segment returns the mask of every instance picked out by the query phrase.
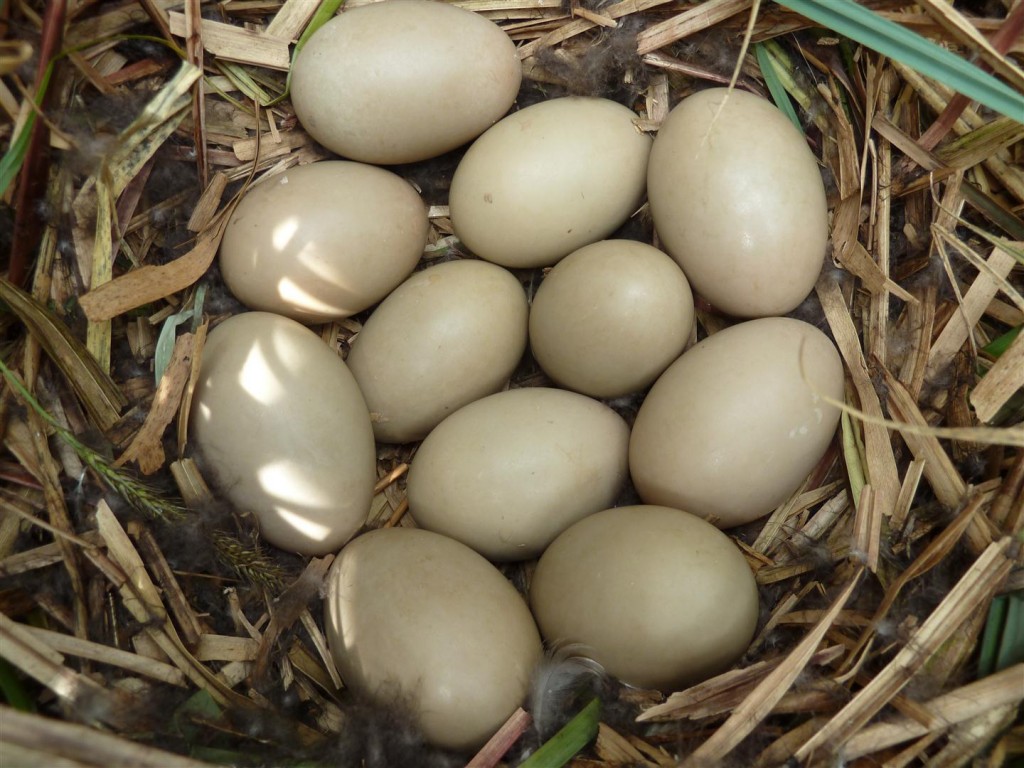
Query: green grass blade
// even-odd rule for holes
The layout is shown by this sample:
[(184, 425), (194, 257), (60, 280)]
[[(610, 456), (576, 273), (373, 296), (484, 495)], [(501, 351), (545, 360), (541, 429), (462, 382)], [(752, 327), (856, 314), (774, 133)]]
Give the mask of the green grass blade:
[(778, 72), (779, 65), (770, 54), (764, 43), (757, 43), (755, 47), (755, 54), (761, 71), (773, 100), (778, 108), (785, 114), (799, 131), (803, 134), (803, 128), (795, 112)]
[(1008, 606), (1006, 595), (995, 597), (990, 605), (983, 633), (979, 651), (978, 674), (979, 678), (987, 676), (995, 672), (1000, 640)]
[(1007, 608), (994, 671), (1000, 671), (1024, 660), (1024, 593), (1017, 592), (1005, 596), (1007, 603)]
[[(291, 62), (293, 66), (297, 55), (305, 45), (310, 37), (328, 21), (332, 19), (345, 0), (324, 0), (318, 7), (312, 18), (299, 38), (292, 54)], [(274, 106), (290, 94), (290, 85), (292, 70), (291, 66), (286, 77), (285, 89), (283, 94), (266, 106)]]
[(862, 459), (862, 447), (850, 414), (844, 412), (841, 417), (842, 451), (847, 470), (850, 487), (851, 497), (855, 504), (859, 504), (860, 497), (863, 486), (868, 484)]
[(851, 0), (778, 0), (781, 4), (817, 23), (884, 55), (896, 60), (986, 106), (1016, 121), (1024, 122), (1024, 96), (967, 61), (921, 36), (879, 15)]
[[(27, 117), (18, 135), (0, 160), (0, 197), (4, 194), (20, 170), (27, 152), (36, 118), (36, 112), (32, 111)], [(34, 100), (37, 107), (41, 106), (51, 79), (56, 58), (47, 65), (40, 83)]]
[(594, 698), (567, 724), (519, 766), (522, 768), (560, 768), (567, 763), (596, 736), (600, 717), (600, 699)]
[(295, 53), (299, 52), (314, 33), (328, 21), (332, 19), (342, 4), (344, 0), (325, 0), (318, 7), (311, 20), (296, 43)]
[(1003, 334), (992, 341), (982, 349), (984, 353), (994, 358), (1000, 357), (1010, 346), (1020, 333), (1023, 326), (1019, 326)]
[(13, 708), (25, 712), (36, 712), (35, 702), (26, 689), (16, 669), (2, 657), (0, 657), (0, 698)]

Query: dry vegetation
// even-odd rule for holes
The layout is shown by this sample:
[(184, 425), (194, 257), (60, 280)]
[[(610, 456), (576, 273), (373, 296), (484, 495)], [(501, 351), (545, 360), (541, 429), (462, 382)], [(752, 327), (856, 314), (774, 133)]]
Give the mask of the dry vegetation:
[[(342, 693), (320, 629), (318, 592), (331, 557), (305, 561), (257, 546), (249, 522), (213, 499), (188, 454), (186, 411), (207, 328), (240, 309), (219, 281), (213, 256), (232, 201), (246, 181), (327, 155), (298, 126), (283, 92), (290, 51), (319, 4), (316, 0), (17, 2), (1, 6), (2, 145), (9, 149), (49, 60), (58, 55), (20, 175), (11, 178), (0, 212), (2, 250), (11, 254), (0, 290), (0, 357), (5, 365), (0, 407), (0, 764), (65, 766), (246, 764), (455, 765), (462, 761), (421, 748), (398, 711), (378, 711)], [(765, 521), (736, 533), (762, 588), (763, 615), (758, 634), (739, 668), (670, 697), (607, 685), (598, 736), (573, 765), (825, 765), (842, 758), (852, 765), (995, 765), (1024, 755), (1024, 731), (1016, 719), (1024, 692), (1020, 648), (1001, 648), (1010, 666), (992, 674), (981, 640), (993, 599), (1024, 589), (1020, 550), (1024, 511), (1024, 337), (1003, 345), (991, 343), (1024, 323), (1024, 124), (969, 105), (944, 86), (766, 1), (748, 31), (777, 61), (828, 181), (833, 231), (830, 261), (816, 292), (797, 313), (833, 336), (847, 365), (849, 410), (832, 450), (798, 492)], [(501, 25), (519, 44), (526, 74), (520, 104), (570, 92), (609, 96), (633, 107), (652, 132), (679, 98), (709, 83), (728, 83), (748, 30), (751, 0), (576, 2), (557, 0), (457, 0)], [(999, 0), (955, 3), (872, 0), (863, 4), (1014, 79), (1024, 50), (1024, 3)], [(431, 259), (459, 254), (446, 216), (445, 191), (456, 156), (399, 170), (418, 184), (431, 207)], [(408, 525), (402, 477), (413, 447), (383, 448), (370, 526)], [(752, 47), (742, 60), (736, 87), (768, 93)], [(323, 340), (343, 351), (360, 324), (357, 318), (321, 328)], [(520, 745), (492, 745), (472, 765), (518, 761)], [(698, 311), (702, 336), (730, 322), (704, 304)], [(518, 713), (508, 730), (536, 746), (527, 715)], [(650, 241), (650, 226), (641, 210), (627, 234)], [(518, 373), (517, 386), (542, 381), (528, 366)], [(507, 569), (521, 586), (529, 577), (529, 565)], [(167, 370), (154, 386), (154, 358)]]

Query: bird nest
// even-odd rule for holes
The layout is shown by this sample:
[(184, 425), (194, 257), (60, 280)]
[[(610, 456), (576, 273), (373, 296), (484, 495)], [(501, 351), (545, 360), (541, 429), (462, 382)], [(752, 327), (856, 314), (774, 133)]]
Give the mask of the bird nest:
[[(402, 707), (369, 703), (348, 694), (327, 650), (319, 606), (330, 557), (300, 558), (261, 544), (250, 520), (211, 493), (192, 458), (185, 425), (207, 329), (243, 309), (224, 288), (214, 260), (228, 215), (244, 186), (263, 176), (331, 156), (300, 128), (288, 99), (286, 74), (296, 40), (335, 10), (327, 3), (299, 0), (21, 2), (0, 8), (0, 101), (5, 112), (0, 238), (9, 257), (0, 290), (0, 436), (0, 763), (39, 766), (362, 765), (515, 765), (532, 754), (536, 765), (998, 765), (1024, 752), (1018, 709), (1024, 694), (1024, 573), (1019, 560), (1024, 511), (1024, 297), (1024, 110), (1006, 115), (958, 95), (959, 85), (870, 37), (800, 16), (795, 3), (661, 0), (456, 0), (502, 27), (517, 45), (524, 71), (520, 105), (565, 94), (605, 96), (632, 108), (642, 129), (653, 132), (678, 100), (712, 82), (790, 102), (827, 179), (831, 240), (822, 280), (796, 314), (830, 334), (845, 361), (847, 390), (841, 428), (825, 458), (789, 500), (757, 523), (730, 531), (756, 575), (763, 609), (756, 635), (741, 662), (724, 674), (669, 695), (601, 680), (593, 702), (568, 696), (544, 724), (520, 709), (478, 755), (456, 755), (425, 746)], [(1020, 95), (1024, 2), (863, 2), (881, 30), (909, 31), (985, 68)], [(432, 225), (424, 260), (463, 257), (448, 216), (447, 189), (459, 154), (396, 169), (422, 191)], [(416, 445), (378, 446), (378, 478), (367, 528), (412, 526), (403, 481)], [(316, 328), (326, 343), (344, 355), (365, 314)], [(700, 338), (734, 322), (698, 300)], [(543, 374), (527, 360), (514, 375), (513, 387), (545, 384)], [(657, 242), (643, 210), (627, 226), (626, 237)], [(504, 565), (505, 575), (524, 590), (534, 564)], [(629, 420), (637, 403), (615, 404)]]

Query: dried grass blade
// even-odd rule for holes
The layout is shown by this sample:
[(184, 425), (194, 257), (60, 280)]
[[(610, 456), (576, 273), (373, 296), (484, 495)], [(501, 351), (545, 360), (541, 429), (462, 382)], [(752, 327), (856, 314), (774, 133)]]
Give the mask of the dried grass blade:
[(54, 631), (27, 625), (21, 626), (29, 635), (35, 637), (41, 647), (48, 647), (59, 653), (87, 659), (122, 669), (133, 674), (142, 675), (158, 681), (179, 687), (186, 686), (186, 678), (177, 668), (153, 659), (106, 645), (92, 642)]
[[(230, 61), (284, 71), (288, 70), (290, 65), (289, 40), (220, 22), (203, 19), (201, 23), (201, 32), (204, 48), (208, 53)], [(169, 24), (172, 35), (184, 38), (188, 33), (184, 14), (177, 12), (169, 12)]]
[(266, 31), (268, 35), (290, 41), (295, 41), (314, 14), (320, 4), (321, 0), (286, 0), (268, 25)]
[(912, 581), (938, 566), (952, 550), (970, 526), (981, 508), (984, 500), (982, 495), (978, 494), (965, 507), (950, 524), (946, 526), (943, 530), (890, 585), (872, 617), (869, 626), (861, 635), (851, 651), (845, 668), (851, 667), (854, 660), (871, 640), (878, 624), (887, 614), (904, 588)]
[[(744, 668), (731, 670), (679, 692), (672, 693), (663, 703), (655, 705), (645, 710), (636, 718), (637, 722), (678, 720), (685, 718), (694, 719), (713, 716), (733, 709), (766, 676), (779, 666), (783, 659), (773, 659), (756, 662)], [(808, 663), (817, 666), (831, 664), (846, 651), (842, 646), (832, 646), (814, 654)]]
[[(1024, 678), (1024, 664), (1019, 664), (926, 702), (924, 706), (939, 725), (935, 730), (940, 732), (954, 724), (965, 721), (994, 708), (1021, 702), (1024, 698), (1021, 682)], [(921, 737), (929, 733), (929, 728), (910, 718), (900, 718), (892, 721), (875, 724), (860, 730), (845, 745), (843, 751), (844, 758), (850, 760), (877, 752), (908, 740)]]
[(709, 0), (676, 16), (651, 26), (637, 36), (638, 54), (644, 55), (716, 24), (742, 12), (749, 10), (753, 5), (753, 0)]
[(81, 725), (64, 722), (47, 717), (23, 713), (0, 705), (0, 738), (6, 743), (37, 750), (43, 745), (48, 755), (84, 761), (96, 766), (133, 766), (137, 768), (211, 768), (211, 764), (201, 762)]
[[(540, 38), (518, 48), (520, 59), (526, 59), (534, 55), (541, 49), (556, 45), (595, 27), (594, 23), (584, 19), (577, 19), (564, 24)], [(609, 18), (616, 19), (666, 4), (672, 0), (621, 0), (615, 4), (602, 8), (602, 14)]]
[(781, 4), (814, 21), (869, 48), (905, 64), (926, 76), (941, 82), (1003, 115), (1019, 120), (1024, 113), (1024, 96), (951, 52), (850, 0), (834, 0), (826, 4), (813, 0), (779, 0)]
[(933, 0), (918, 0), (926, 13), (969, 50), (977, 53), (980, 57), (994, 72), (1002, 77), (1012, 86), (1024, 92), (1024, 74), (1009, 58), (1000, 54), (984, 35), (979, 32), (973, 24), (951, 5)]
[(1010, 346), (999, 358), (969, 395), (969, 399), (977, 414), (978, 419), (984, 422), (990, 421), (1004, 404), (1020, 389), (1024, 386), (1024, 334), (1019, 334)]
[(115, 424), (120, 417), (120, 413), (127, 403), (127, 399), (110, 377), (98, 364), (85, 347), (70, 331), (64, 323), (42, 304), (4, 279), (0, 278), (0, 298), (22, 321), (56, 365), (81, 401), (94, 424), (102, 431), (106, 431)]
[(109, 319), (135, 308), (160, 299), (184, 289), (193, 284), (203, 276), (215, 257), (222, 236), (234, 204), (230, 204), (221, 211), (208, 228), (198, 236), (195, 247), (185, 255), (170, 263), (158, 266), (146, 266), (131, 271), (104, 285), (97, 287), (80, 297), (79, 302), (87, 317), (94, 322)]
[(172, 358), (157, 388), (152, 405), (141, 428), (130, 444), (114, 463), (113, 467), (120, 467), (130, 461), (136, 461), (142, 475), (151, 475), (163, 467), (166, 458), (163, 446), (163, 434), (178, 410), (192, 366), (193, 344), (195, 336), (189, 332), (176, 339)]
[[(967, 487), (949, 456), (942, 448), (934, 434), (927, 434), (927, 424), (917, 405), (904, 386), (887, 371), (882, 370), (889, 389), (889, 406), (901, 420), (923, 429), (915, 430), (900, 429), (901, 435), (916, 458), (925, 461), (924, 474), (940, 502), (949, 507), (957, 508), (966, 493)], [(972, 551), (979, 554), (991, 540), (991, 534), (980, 522), (976, 521), (969, 530), (969, 540)]]
[[(196, 156), (197, 169), (201, 185), (204, 189), (208, 182), (208, 173), (209, 165), (207, 156), (205, 108), (205, 97), (204, 78), (198, 77), (195, 81), (192, 92), (193, 139)], [(199, 0), (187, 0), (185, 7), (186, 35), (186, 50), (189, 62), (201, 73), (204, 67), (203, 44), (201, 30), (201, 9)]]
[(31, 45), (24, 41), (11, 40), (0, 42), (0, 75), (6, 75), (16, 71), (20, 67), (31, 58), (33, 51)]
[(108, 546), (109, 557), (93, 552), (85, 551), (87, 555), (120, 592), (125, 606), (135, 619), (147, 627), (147, 632), (174, 665), (180, 669), (193, 683), (208, 693), (218, 705), (251, 709), (255, 707), (253, 702), (230, 689), (214, 674), (204, 666), (186, 649), (173, 626), (169, 621), (158, 590), (151, 580), (139, 555), (107, 504), (102, 500), (95, 509), (99, 532)]
[(514, 712), (502, 726), (473, 757), (467, 764), (465, 768), (492, 768), (500, 763), (502, 759), (512, 746), (532, 724), (532, 716), (520, 707)]
[[(876, 418), (882, 418), (883, 412), (865, 360), (858, 335), (838, 284), (825, 277), (816, 287), (825, 315), (850, 374), (862, 409)], [(899, 493), (900, 484), (896, 464), (887, 430), (877, 423), (867, 422), (863, 424), (868, 479), (876, 493), (875, 503), (882, 515), (889, 516), (893, 513)]]
[(952, 315), (942, 330), (929, 352), (928, 367), (926, 371), (926, 381), (933, 379), (952, 359), (955, 353), (967, 340), (973, 328), (981, 318), (985, 310), (999, 291), (999, 283), (997, 277), (1005, 279), (1017, 262), (1012, 255), (1002, 248), (994, 247), (986, 261), (992, 272), (981, 271), (965, 294), (959, 310)]
[[(25, 674), (51, 690), (59, 699), (80, 711), (80, 716), (90, 720), (98, 719), (115, 727), (122, 727), (127, 724), (126, 717), (131, 711), (127, 705), (130, 700), (128, 695), (105, 689), (89, 677), (65, 666), (63, 656), (42, 642), (26, 628), (0, 612), (0, 645), (3, 649), (3, 657)], [(0, 723), (7, 724), (0, 718)]]
[(817, 624), (776, 669), (771, 672), (734, 710), (730, 718), (682, 764), (683, 768), (695, 768), (702, 765), (717, 764), (757, 727), (787, 691), (812, 658), (820, 643), (837, 618), (859, 582), (863, 571), (859, 570), (839, 594)]
[(833, 754), (893, 698), (975, 611), (978, 606), (986, 604), (998, 590), (1015, 563), (1009, 554), (1014, 541), (1009, 537), (1004, 537), (987, 548), (899, 652), (854, 698), (805, 744), (794, 755), (802, 764), (824, 754)]

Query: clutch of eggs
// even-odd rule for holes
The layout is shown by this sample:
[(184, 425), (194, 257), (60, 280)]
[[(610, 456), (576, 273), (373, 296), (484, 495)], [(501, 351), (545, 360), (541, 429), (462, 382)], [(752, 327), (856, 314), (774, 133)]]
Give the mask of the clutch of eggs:
[[(757, 625), (758, 597), (752, 574), (738, 548), (719, 529), (762, 517), (794, 491), (826, 452), (839, 414), (826, 400), (843, 398), (843, 364), (828, 337), (801, 321), (767, 316), (725, 329), (683, 352), (693, 335), (693, 291), (736, 318), (787, 313), (808, 294), (819, 272), (827, 235), (823, 186), (814, 159), (799, 133), (769, 103), (748, 94), (711, 89), (687, 98), (671, 112), (652, 145), (629, 108), (600, 98), (553, 99), (506, 115), (522, 75), (515, 47), (499, 28), (473, 13), (429, 0), (390, 0), (346, 10), (316, 33), (298, 55), (292, 75), (292, 100), (301, 123), (318, 142), (345, 158), (288, 170), (250, 190), (227, 229), (220, 259), (227, 284), (245, 304), (312, 324), (374, 308), (344, 362), (295, 321), (258, 311), (227, 320), (211, 333), (191, 418), (195, 444), (219, 491), (254, 513), (268, 542), (308, 555), (337, 551), (364, 523), (374, 482), (374, 444), (422, 441), (407, 480), (411, 515), (425, 529), (368, 532), (343, 547), (331, 572), (325, 610), (328, 640), (346, 684), (371, 697), (402, 695), (431, 742), (452, 749), (475, 749), (520, 705), (545, 641), (579, 643), (626, 683), (670, 690), (720, 672), (741, 657)], [(426, 240), (426, 210), (416, 191), (398, 176), (367, 164), (415, 163), (475, 140), (455, 171), (449, 199), (453, 229), (476, 256), (413, 272)], [(661, 247), (608, 238), (640, 207), (646, 187)], [(503, 392), (530, 339), (536, 361), (563, 390), (532, 388)], [(540, 556), (528, 606), (484, 556), (494, 561)], [(611, 398), (649, 388), (633, 428), (594, 397)], [(530, 307), (520, 281), (506, 269), (551, 266)], [(628, 470), (644, 505), (612, 509)]]

